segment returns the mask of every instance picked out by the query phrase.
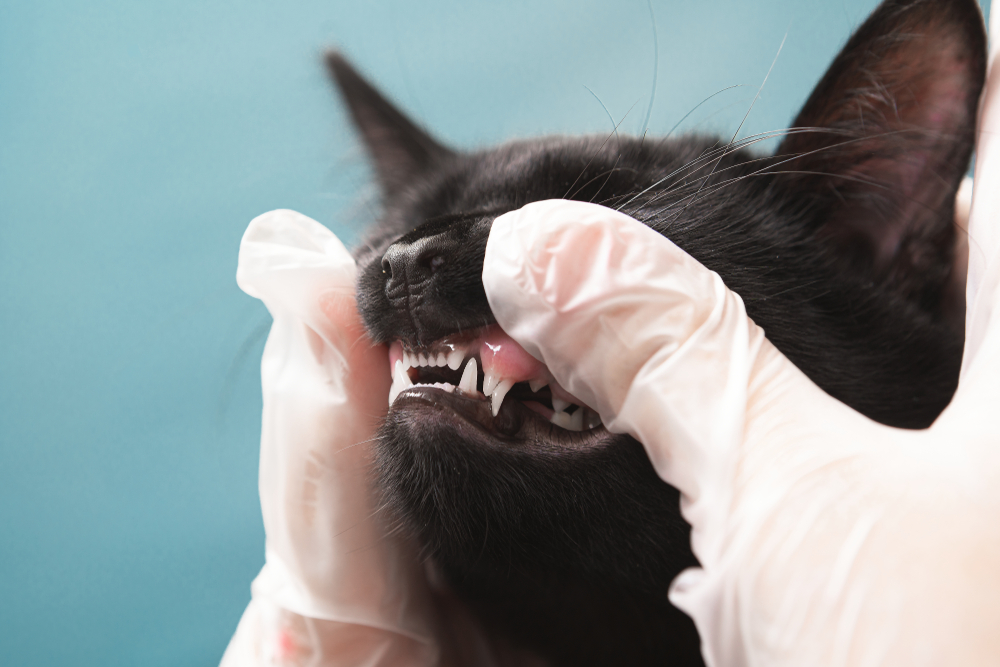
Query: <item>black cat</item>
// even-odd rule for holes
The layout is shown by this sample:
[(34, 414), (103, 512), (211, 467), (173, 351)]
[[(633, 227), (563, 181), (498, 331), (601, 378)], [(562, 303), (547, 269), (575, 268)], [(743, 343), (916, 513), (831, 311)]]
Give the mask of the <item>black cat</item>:
[[(777, 347), (830, 394), (879, 422), (907, 428), (927, 427), (947, 404), (956, 385), (961, 356), (964, 274), (955, 258), (954, 198), (972, 152), (977, 105), (985, 74), (985, 31), (974, 0), (886, 0), (856, 32), (825, 74), (773, 156), (761, 156), (721, 138), (698, 136), (658, 141), (649, 138), (557, 137), (515, 142), (473, 153), (447, 149), (403, 116), (336, 53), (327, 60), (370, 155), (385, 201), (381, 220), (359, 255), (359, 307), (372, 337), (412, 355), (406, 381), (459, 383), (471, 351), (458, 351), (457, 364), (437, 355), (483, 334), (494, 321), (480, 280), (489, 226), (497, 216), (533, 201), (560, 198), (590, 201), (621, 210), (654, 228), (720, 275)], [(396, 398), (377, 442), (377, 478), (397, 525), (414, 532), (446, 586), (521, 664), (588, 665), (700, 664), (698, 637), (692, 623), (666, 601), (668, 585), (682, 568), (695, 565), (676, 491), (657, 478), (640, 445), (629, 437), (609, 434), (583, 406), (572, 429), (550, 423), (554, 399), (551, 389), (520, 383), (510, 388), (495, 416), (477, 391), (419, 386)], [(482, 358), (471, 381), (483, 390)]]

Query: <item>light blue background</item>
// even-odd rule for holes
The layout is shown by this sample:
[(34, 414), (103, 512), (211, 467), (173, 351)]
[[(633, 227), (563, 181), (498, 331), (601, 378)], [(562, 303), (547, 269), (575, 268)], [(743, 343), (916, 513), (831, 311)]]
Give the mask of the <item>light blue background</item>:
[[(260, 406), (258, 363), (269, 319), (262, 305), (238, 291), (233, 277), (240, 236), (252, 217), (278, 206), (297, 209), (327, 224), (349, 242), (372, 217), (375, 203), (362, 155), (320, 65), (323, 48), (338, 45), (393, 98), (447, 142), (462, 148), (544, 133), (609, 132), (612, 124), (596, 95), (625, 132), (640, 133), (649, 101), (654, 61), (653, 34), (646, 0), (531, 2), (288, 2), (197, 0), (150, 3), (117, 1), (0, 0), (0, 665), (215, 665), (249, 598), (249, 583), (263, 562), (263, 533), (255, 486)], [(649, 131), (662, 134), (709, 94), (739, 83), (700, 107), (680, 128), (734, 133), (787, 32), (787, 41), (741, 135), (786, 127), (835, 52), (876, 3), (872, 0), (658, 1), (653, 3), (659, 42), (658, 80)]]

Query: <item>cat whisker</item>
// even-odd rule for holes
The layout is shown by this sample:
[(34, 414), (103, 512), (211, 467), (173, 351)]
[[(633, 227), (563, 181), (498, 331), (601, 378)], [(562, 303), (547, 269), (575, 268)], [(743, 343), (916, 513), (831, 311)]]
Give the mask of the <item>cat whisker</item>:
[[(731, 148), (733, 151), (740, 150), (756, 143), (779, 136), (796, 133), (800, 131), (827, 131), (820, 128), (789, 128), (791, 129), (770, 131), (747, 137), (737, 142), (735, 147), (728, 146), (718, 148), (708, 151), (700, 157), (686, 163), (657, 181), (636, 195), (636, 197), (640, 196), (662, 184), (666, 180), (691, 168), (696, 164), (703, 162), (702, 168), (712, 159), (718, 155), (723, 158)], [(618, 207), (617, 211), (629, 204), (632, 200)], [(694, 173), (699, 170), (689, 172)]]
[[(826, 146), (810, 151), (784, 156), (775, 156), (779, 161), (767, 167), (733, 179), (729, 179), (712, 187), (706, 194), (706, 196), (722, 188), (749, 177), (783, 173), (798, 173), (806, 175), (820, 175), (833, 176), (843, 180), (862, 183), (890, 190), (891, 188), (877, 181), (840, 174), (802, 170), (774, 170), (773, 167), (779, 166), (807, 156), (858, 142), (900, 134), (908, 131), (887, 132), (878, 135), (857, 137), (850, 140)], [(698, 200), (701, 188), (697, 192), (684, 198), (693, 198), (687, 205), (671, 219), (675, 219), (681, 214), (693, 203)], [(670, 210), (672, 206), (665, 210)]]
[(651, 0), (647, 0), (647, 6), (649, 11), (652, 29), (654, 50), (652, 86), (649, 103), (644, 121), (642, 127), (642, 135), (645, 136), (654, 103), (658, 77), (658, 39), (657, 28)]
[(594, 198), (600, 193), (610, 180), (615, 171), (617, 171), (617, 166), (621, 158), (620, 153), (612, 169), (608, 171), (607, 176), (605, 180), (594, 194), (589, 200), (589, 202), (593, 202)]
[(637, 100), (630, 108), (619, 123), (615, 125), (613, 132), (608, 136), (597, 150), (593, 153), (583, 169), (561, 198), (565, 199), (568, 193), (573, 190), (579, 180), (586, 172), (586, 170), (601, 151), (613, 135), (617, 137), (617, 129), (625, 119), (638, 102)]
[(612, 132), (613, 132), (620, 151), (620, 137), (618, 133), (618, 126), (615, 122), (612, 115), (598, 95), (594, 91), (584, 84), (583, 86), (598, 102), (600, 104), (610, 120), (613, 127)]
[[(756, 102), (778, 59), (788, 35), (788, 32), (786, 31), (775, 57), (757, 92), (746, 113), (737, 128), (727, 147), (727, 151), (732, 145), (738, 135)], [(724, 153), (718, 160), (713, 167), (712, 171), (709, 176), (713, 174), (723, 158), (728, 153)], [(688, 206), (696, 200), (693, 198)], [(705, 181), (701, 182), (704, 186)], [(695, 197), (698, 197), (696, 192)]]
[[(620, 154), (612, 168), (599, 173), (578, 188), (571, 194), (565, 198), (573, 200), (577, 195), (591, 184), (603, 177), (609, 177), (616, 171), (630, 171), (635, 173), (639, 173), (633, 168), (628, 168), (624, 167), (620, 168), (617, 166), (620, 161)], [(601, 192), (599, 188), (598, 193)]]
[(668, 140), (672, 133), (695, 111), (701, 106), (716, 96), (724, 92), (736, 88), (749, 86), (746, 84), (735, 84), (722, 89), (710, 95), (697, 104), (676, 123), (666, 134), (660, 141), (661, 142)]

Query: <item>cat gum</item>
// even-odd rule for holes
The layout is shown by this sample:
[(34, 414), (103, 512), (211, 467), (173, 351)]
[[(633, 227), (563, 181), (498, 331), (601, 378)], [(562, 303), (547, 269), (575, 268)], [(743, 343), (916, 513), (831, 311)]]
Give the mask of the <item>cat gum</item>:
[[(564, 411), (571, 405), (583, 406), (582, 402), (555, 382), (546, 366), (529, 354), (496, 324), (468, 334), (447, 337), (421, 349), (406, 349), (400, 341), (392, 342), (389, 351), (389, 360), (394, 384), (390, 393), (390, 406), (401, 391), (413, 386), (431, 386), (451, 392), (457, 388), (461, 393), (481, 397), (491, 397), (492, 411), (496, 417), (506, 395), (516, 383), (527, 382), (534, 393), (549, 385), (552, 397), (553, 410), (531, 401), (527, 405), (557, 425), (574, 430), (580, 430)], [(448, 383), (416, 384), (422, 367), (447, 367), (456, 372), (468, 357), (468, 362), (457, 387)], [(482, 394), (477, 390), (479, 367), (482, 368)]]

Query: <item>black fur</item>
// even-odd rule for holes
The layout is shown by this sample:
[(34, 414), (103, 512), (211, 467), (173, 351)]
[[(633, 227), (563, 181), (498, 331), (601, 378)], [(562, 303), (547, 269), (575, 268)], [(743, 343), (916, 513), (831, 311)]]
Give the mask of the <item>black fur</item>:
[[(956, 386), (962, 342), (961, 276), (954, 276), (954, 197), (972, 151), (976, 109), (985, 74), (985, 35), (979, 10), (974, 0), (886, 0), (854, 35), (820, 82), (773, 157), (716, 138), (696, 136), (664, 141), (621, 137), (545, 138), (467, 154), (445, 148), (404, 117), (335, 53), (327, 60), (370, 153), (384, 196), (384, 214), (360, 257), (359, 305), (373, 339), (422, 346), (450, 334), (493, 323), (481, 282), (482, 259), (492, 219), (532, 201), (566, 197), (616, 207), (656, 229), (724, 278), (777, 347), (830, 394), (881, 423), (910, 428), (927, 427), (948, 402)], [(509, 398), (495, 420), (456, 399), (428, 394), (397, 399), (379, 436), (377, 479), (399, 524), (414, 533), (448, 585), (496, 637), (549, 665), (700, 664), (697, 635), (690, 621), (666, 602), (667, 586), (681, 569), (695, 564), (676, 491), (659, 480), (637, 442), (599, 429), (578, 434), (542, 424)]]

